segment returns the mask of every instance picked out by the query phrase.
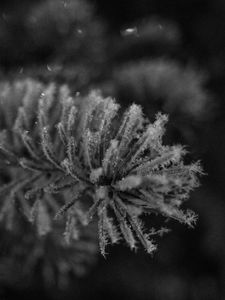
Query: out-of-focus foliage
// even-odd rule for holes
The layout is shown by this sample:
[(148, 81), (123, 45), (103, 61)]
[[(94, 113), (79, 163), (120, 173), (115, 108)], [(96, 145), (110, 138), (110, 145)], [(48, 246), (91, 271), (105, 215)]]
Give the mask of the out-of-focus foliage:
[[(76, 281), (76, 278), (83, 277), (96, 261), (97, 255), (97, 249), (96, 228), (92, 227), (84, 229), (77, 240), (74, 239), (69, 245), (62, 239), (63, 227), (61, 223), (56, 225), (53, 232), (44, 236), (38, 236), (35, 231), (26, 220), (19, 216), (12, 231), (1, 230), (1, 245), (0, 266), (1, 270), (0, 275), (1, 285), (12, 289), (17, 285), (20, 289), (34, 286), (37, 279), (40, 286), (46, 290), (56, 289), (57, 290), (64, 290)], [(18, 209), (17, 214), (22, 214)]]
[(182, 66), (173, 60), (163, 59), (156, 59), (152, 60), (147, 60), (134, 63), (130, 63), (119, 66), (114, 70), (112, 78), (107, 87), (122, 103), (136, 102), (141, 104), (149, 117), (153, 117), (158, 110), (170, 114), (173, 126), (170, 131), (173, 137), (176, 133), (182, 136), (185, 142), (190, 144), (194, 144), (197, 137), (196, 130), (200, 127), (204, 127), (207, 121), (210, 117), (215, 109), (212, 101), (212, 97), (205, 87), (206, 83), (206, 78), (205, 74), (200, 73), (190, 66)]
[(175, 22), (167, 21), (162, 18), (153, 17), (151, 18), (147, 18), (143, 20), (139, 20), (129, 26), (125, 27), (120, 31), (120, 36), (115, 37), (115, 56), (116, 60), (123, 61), (132, 61), (132, 62), (136, 59), (141, 59), (152, 58), (152, 56), (158, 57), (165, 54), (171, 56), (177, 54), (178, 50), (180, 49), (182, 38), (179, 28)]
[(199, 121), (207, 115), (205, 114), (209, 111), (210, 105), (209, 96), (204, 88), (205, 76), (190, 67), (182, 67), (174, 61), (164, 60), (151, 60), (147, 61), (144, 61), (134, 64), (125, 65), (117, 70), (115, 71), (112, 82), (115, 84), (116, 94), (125, 100), (135, 101), (148, 107), (149, 112), (152, 108), (156, 107), (154, 110), (158, 111), (160, 109), (170, 114), (173, 118), (176, 116), (188, 116)]
[[(104, 61), (105, 57), (105, 47), (106, 41), (104, 37), (104, 29), (100, 21), (93, 16), (93, 7), (85, 1), (75, 0), (48, 0), (46, 1), (39, 1), (32, 5), (28, 3), (26, 7), (21, 7), (19, 15), (16, 10), (11, 10), (3, 12), (0, 22), (0, 66), (7, 71), (12, 71), (14, 75), (23, 76), (38, 77), (45, 81), (55, 79), (75, 83), (77, 89), (89, 83), (90, 79), (97, 78), (99, 75), (98, 69)], [(5, 73), (1, 74), (4, 78)]]
[(173, 138), (179, 136), (184, 142), (197, 148), (198, 135), (197, 131), (207, 126), (206, 124), (213, 114), (215, 110), (215, 106), (212, 94), (208, 91), (209, 73), (204, 69), (200, 69), (197, 64), (190, 61), (186, 61), (181, 57), (180, 52), (182, 48), (183, 38), (178, 26), (175, 22), (165, 20), (155, 17), (137, 21), (137, 26), (132, 25), (123, 28), (120, 35), (115, 37), (113, 62), (108, 76), (102, 85), (104, 91), (106, 95), (113, 95), (122, 103), (128, 104), (133, 102), (140, 103), (149, 117), (153, 118), (156, 112), (160, 111), (171, 114), (171, 125), (169, 131), (169, 135)]

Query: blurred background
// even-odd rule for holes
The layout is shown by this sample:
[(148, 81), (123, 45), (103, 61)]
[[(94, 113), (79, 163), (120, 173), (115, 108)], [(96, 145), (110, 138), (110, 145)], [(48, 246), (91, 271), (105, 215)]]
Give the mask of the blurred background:
[[(66, 284), (46, 283), (40, 273), (40, 264), (48, 264), (48, 259), (52, 259), (53, 272), (57, 270), (57, 263), (62, 260), (70, 266), (70, 257), (85, 250), (85, 245), (73, 251), (58, 251), (55, 239), (40, 242), (27, 239), (25, 245), (12, 234), (6, 233), (2, 228), (0, 251), (0, 299), (47, 299), (103, 299), (168, 300), (225, 300), (225, 108), (225, 0), (133, 0), (115, 1), (96, 0), (92, 1), (76, 0), (1, 0), (0, 5), (0, 80), (9, 82), (29, 78), (46, 83), (53, 81), (69, 84), (73, 92), (86, 94), (90, 89), (99, 88), (105, 96), (114, 96), (123, 108), (134, 102), (141, 104), (146, 114), (152, 121), (157, 110), (170, 114), (165, 142), (171, 144), (179, 143), (185, 144), (192, 160), (201, 160), (206, 175), (201, 178), (201, 186), (191, 194), (187, 206), (195, 211), (199, 217), (196, 227), (191, 230), (184, 226), (170, 221), (168, 225), (173, 231), (158, 240), (158, 250), (152, 257), (140, 250), (133, 254), (126, 246), (120, 245), (108, 248), (107, 260), (99, 255), (85, 262), (89, 267), (78, 266), (75, 272), (69, 273)], [(24, 277), (20, 271), (28, 252), (38, 248), (42, 249), (44, 259), (36, 265), (35, 272), (28, 268)], [(149, 221), (149, 225), (163, 221), (157, 217)], [(19, 233), (25, 236), (26, 229)], [(33, 277), (27, 281), (30, 273)]]

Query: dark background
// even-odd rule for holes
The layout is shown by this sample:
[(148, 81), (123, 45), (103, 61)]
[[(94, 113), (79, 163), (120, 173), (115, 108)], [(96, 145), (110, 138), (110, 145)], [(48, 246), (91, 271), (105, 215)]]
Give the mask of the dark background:
[[(158, 241), (158, 250), (152, 257), (140, 250), (135, 254), (123, 245), (109, 247), (107, 259), (101, 257), (84, 278), (74, 278), (67, 290), (58, 292), (55, 288), (48, 290), (37, 282), (30, 287), (11, 286), (10, 281), (2, 283), (2, 299), (14, 299), (19, 296), (23, 299), (111, 299), (202, 300), (225, 299), (225, 109), (225, 2), (221, 0), (150, 0), (110, 1), (100, 0), (90, 1), (92, 8), (91, 13), (81, 14), (86, 2), (80, 0), (75, 25), (72, 20), (63, 32), (59, 28), (70, 18), (64, 17), (58, 24), (57, 9), (45, 14), (41, 7), (48, 1), (20, 0), (0, 1), (0, 72), (2, 80), (30, 76), (46, 82), (53, 80), (69, 83), (74, 90), (85, 92), (94, 87), (100, 87), (105, 94), (115, 96), (124, 107), (133, 102), (141, 103), (150, 119), (158, 109), (171, 114), (166, 140), (170, 143), (179, 143), (186, 144), (192, 160), (201, 159), (206, 176), (201, 179), (201, 187), (192, 193), (187, 205), (198, 214), (199, 219), (194, 229), (170, 222), (171, 232)], [(164, 82), (161, 87), (173, 95), (175, 90), (179, 88), (184, 94), (177, 105), (166, 105), (168, 99), (167, 95), (159, 95), (160, 88), (154, 94), (147, 84), (142, 86), (145, 77), (139, 73), (141, 62), (153, 64), (162, 60), (168, 64), (168, 78), (174, 77), (174, 83), (170, 91)], [(194, 101), (184, 97), (193, 88), (193, 99), (200, 102), (200, 110), (192, 112)], [(182, 81), (179, 71), (189, 75), (189, 69), (203, 76), (203, 82), (192, 74)], [(78, 26), (75, 37), (70, 31), (70, 26)], [(201, 87), (195, 90), (192, 83), (199, 80)], [(153, 68), (151, 78), (158, 76), (157, 70)], [(130, 82), (128, 74), (132, 73), (135, 80)], [(178, 68), (177, 74), (171, 71)], [(78, 37), (84, 33), (84, 38)], [(207, 101), (200, 100), (205, 97)], [(156, 218), (155, 222), (161, 221)]]

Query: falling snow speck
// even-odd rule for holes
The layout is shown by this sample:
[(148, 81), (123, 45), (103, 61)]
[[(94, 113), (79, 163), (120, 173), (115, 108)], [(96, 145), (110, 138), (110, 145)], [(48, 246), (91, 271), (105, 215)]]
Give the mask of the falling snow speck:
[(80, 35), (83, 34), (83, 30), (81, 29), (77, 29), (77, 33)]
[(121, 31), (121, 35), (124, 36), (130, 36), (135, 35), (133, 36), (138, 36), (138, 31), (137, 27), (133, 27), (131, 28), (127, 28)]
[(50, 71), (51, 73), (52, 69), (48, 64), (47, 67), (48, 71)]

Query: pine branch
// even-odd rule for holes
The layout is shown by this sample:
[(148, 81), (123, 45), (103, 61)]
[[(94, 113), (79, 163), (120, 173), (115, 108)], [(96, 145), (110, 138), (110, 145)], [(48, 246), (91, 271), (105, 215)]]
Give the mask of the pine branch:
[[(188, 209), (185, 213), (181, 208), (184, 201), (188, 198), (190, 191), (199, 185), (198, 176), (203, 173), (199, 163), (185, 164), (183, 158), (186, 153), (183, 147), (178, 145), (168, 146), (163, 145), (163, 137), (168, 117), (160, 113), (156, 115), (155, 123), (151, 123), (144, 117), (141, 107), (134, 104), (126, 110), (121, 121), (117, 120), (119, 105), (111, 98), (103, 98), (99, 92), (92, 92), (84, 97), (79, 96), (71, 97), (69, 89), (65, 86), (58, 88), (54, 83), (44, 87), (30, 82), (28, 91), (22, 97), (14, 107), (15, 120), (10, 120), (11, 124), (16, 124), (17, 131), (8, 126), (9, 119), (1, 129), (0, 150), (3, 154), (1, 160), (8, 160), (13, 163), (5, 166), (11, 178), (8, 184), (2, 186), (0, 192), (4, 199), (5, 206), (4, 211), (9, 214), (13, 224), (14, 212), (10, 213), (14, 205), (7, 205), (7, 194), (16, 195), (25, 215), (36, 224), (37, 230), (41, 235), (47, 234), (54, 229), (52, 219), (60, 219), (66, 226), (64, 235), (67, 242), (79, 237), (80, 228), (91, 225), (92, 220), (98, 219), (98, 228), (100, 251), (105, 256), (107, 244), (116, 243), (124, 239), (131, 249), (136, 249), (139, 242), (149, 254), (157, 248), (151, 237), (162, 232), (153, 229), (149, 232), (141, 220), (143, 214), (148, 214), (150, 219), (152, 212), (175, 220), (193, 227), (196, 221), (196, 215)], [(32, 91), (32, 84), (36, 96), (34, 101)], [(33, 112), (30, 102), (35, 103)]]

